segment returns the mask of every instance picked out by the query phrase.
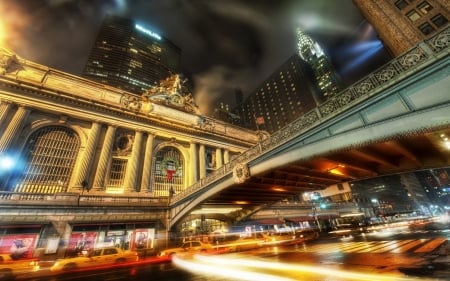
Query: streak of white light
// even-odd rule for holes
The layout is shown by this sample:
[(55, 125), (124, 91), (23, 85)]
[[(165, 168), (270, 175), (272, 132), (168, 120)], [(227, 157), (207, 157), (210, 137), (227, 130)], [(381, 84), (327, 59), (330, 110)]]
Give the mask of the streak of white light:
[[(298, 271), (306, 272), (318, 275), (323, 275), (343, 278), (345, 279), (364, 280), (373, 281), (371, 280), (384, 281), (410, 281), (415, 279), (405, 277), (382, 274), (372, 274), (355, 272), (351, 272), (347, 270), (327, 269), (322, 266), (318, 266), (281, 263), (251, 260), (247, 259), (237, 259), (233, 257), (232, 259), (221, 257), (204, 256), (196, 255), (195, 259), (203, 262), (214, 263), (221, 267), (225, 265), (232, 266), (244, 266), (257, 268), (284, 271), (282, 272), (291, 271), (289, 272)], [(212, 269), (213, 273), (218, 269)]]
[(221, 266), (215, 267), (208, 264), (203, 264), (192, 262), (187, 261), (189, 260), (183, 260), (175, 256), (171, 259), (176, 265), (185, 269), (189, 271), (199, 272), (199, 273), (217, 276), (218, 275), (223, 276), (229, 278), (235, 278), (239, 280), (260, 281), (293, 281), (296, 279), (285, 278), (272, 275), (252, 272), (245, 270), (238, 270), (231, 268)]

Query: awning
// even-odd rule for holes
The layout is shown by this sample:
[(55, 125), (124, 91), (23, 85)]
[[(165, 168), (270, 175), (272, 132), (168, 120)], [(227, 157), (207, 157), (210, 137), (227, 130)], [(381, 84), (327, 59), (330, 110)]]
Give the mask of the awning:
[[(297, 217), (289, 217), (283, 218), (287, 221), (293, 222), (297, 223), (307, 221), (313, 221), (316, 219), (312, 216), (301, 216)], [(338, 215), (334, 214), (321, 214), (316, 216), (317, 219), (331, 219), (339, 217)]]
[(278, 225), (286, 223), (282, 220), (277, 219), (273, 219), (267, 218), (269, 219), (263, 219), (251, 220), (243, 222), (242, 224), (249, 225), (247, 224), (262, 225)]
[(337, 218), (340, 216), (336, 214), (321, 214), (316, 216), (318, 217), (316, 218), (321, 219), (332, 219)]
[(293, 217), (285, 218), (286, 221), (294, 222), (297, 223), (307, 221), (314, 221), (314, 217), (310, 216), (302, 216), (298, 217)]

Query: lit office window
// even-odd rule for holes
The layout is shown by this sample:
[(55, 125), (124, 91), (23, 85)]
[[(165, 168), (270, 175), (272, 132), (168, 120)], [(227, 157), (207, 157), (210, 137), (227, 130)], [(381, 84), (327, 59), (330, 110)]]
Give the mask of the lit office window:
[(405, 15), (413, 22), (419, 19), (420, 19), (421, 15), (420, 17), (419, 13), (414, 10), (413, 10), (409, 12)]
[(417, 6), (417, 8), (421, 13), (425, 15), (425, 14), (429, 14), (427, 13), (433, 9), (433, 7), (427, 2), (425, 1), (421, 3)]
[(74, 131), (69, 128), (61, 126), (49, 126), (38, 130), (31, 135), (28, 140), (24, 152), (24, 156), (25, 162), (24, 169), (17, 174), (13, 176), (12, 180), (14, 191), (19, 192), (42, 193), (49, 193), (66, 192), (80, 146), (80, 141), (78, 136)]

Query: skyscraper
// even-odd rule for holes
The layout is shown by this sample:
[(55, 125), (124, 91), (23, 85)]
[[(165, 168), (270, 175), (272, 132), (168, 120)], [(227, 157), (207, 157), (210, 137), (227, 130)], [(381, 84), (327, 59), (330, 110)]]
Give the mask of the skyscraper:
[(388, 49), (392, 55), (397, 56), (411, 48), (420, 42), (434, 35), (447, 26), (450, 16), (450, 2), (446, 0), (353, 0), (356, 7), (360, 10), (362, 14), (375, 29), (384, 45)]
[(310, 64), (312, 68), (319, 87), (321, 93), (323, 97), (323, 99), (327, 99), (340, 91), (339, 83), (339, 79), (337, 73), (334, 68), (330, 60), (327, 56), (324, 51), (317, 42), (316, 42), (299, 28), (296, 29), (296, 34), (298, 42), (297, 45), (299, 54), (302, 59)]
[(101, 27), (91, 52), (84, 70), (82, 76), (89, 79), (135, 93), (140, 94), (151, 87), (155, 85), (172, 74), (180, 73), (180, 65), (181, 49), (165, 38), (145, 27), (129, 19), (112, 16), (107, 16), (104, 21)]
[(235, 108), (234, 112), (241, 116), (242, 126), (252, 129), (258, 128), (272, 133), (280, 129), (314, 108), (320, 103), (320, 93), (312, 70), (309, 64), (304, 61), (295, 53), (284, 63), (277, 69), (252, 93), (240, 104)]

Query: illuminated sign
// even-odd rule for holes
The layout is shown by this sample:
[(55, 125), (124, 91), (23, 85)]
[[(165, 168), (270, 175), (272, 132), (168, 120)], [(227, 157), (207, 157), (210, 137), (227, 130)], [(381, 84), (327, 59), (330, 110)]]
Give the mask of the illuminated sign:
[(144, 27), (141, 26), (137, 24), (136, 23), (135, 28), (144, 33), (156, 39), (161, 40), (161, 36), (156, 33), (144, 28)]

